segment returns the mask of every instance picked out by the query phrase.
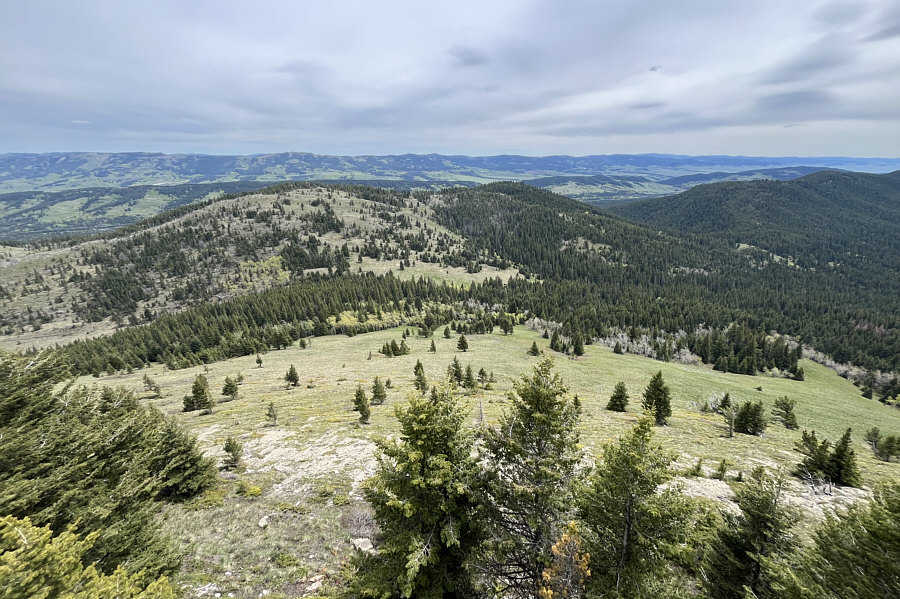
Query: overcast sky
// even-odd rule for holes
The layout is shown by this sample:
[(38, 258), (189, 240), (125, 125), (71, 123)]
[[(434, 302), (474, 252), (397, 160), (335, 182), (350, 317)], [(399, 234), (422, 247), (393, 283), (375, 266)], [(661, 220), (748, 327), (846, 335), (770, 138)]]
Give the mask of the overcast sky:
[(0, 152), (91, 151), (147, 151), (245, 154), (294, 150), (330, 154), (447, 153), (477, 155), (511, 153), (530, 155), (656, 153), (900, 157), (900, 1), (723, 0), (465, 1), (199, 1), (0, 0)]

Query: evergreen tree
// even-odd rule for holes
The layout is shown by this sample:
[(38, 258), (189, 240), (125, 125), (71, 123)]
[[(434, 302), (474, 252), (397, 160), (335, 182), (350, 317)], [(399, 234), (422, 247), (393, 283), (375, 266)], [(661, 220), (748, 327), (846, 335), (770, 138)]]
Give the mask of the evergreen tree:
[(353, 405), (353, 410), (359, 412), (359, 422), (364, 424), (369, 422), (371, 410), (369, 400), (365, 392), (360, 385), (356, 390)]
[(156, 434), (153, 451), (148, 459), (148, 470), (154, 473), (155, 482), (158, 489), (157, 498), (176, 501), (182, 501), (192, 498), (215, 484), (216, 474), (212, 460), (205, 457), (197, 442), (196, 437), (190, 435), (179, 427), (175, 421), (166, 418)]
[(849, 427), (840, 440), (835, 444), (831, 455), (828, 462), (827, 473), (833, 483), (845, 486), (858, 487), (861, 485), (861, 478), (856, 461), (855, 451), (851, 448), (851, 430)]
[(258, 353), (256, 356), (256, 362), (258, 367), (261, 368), (263, 367), (263, 361), (260, 355)]
[(241, 460), (243, 449), (243, 444), (232, 436), (228, 436), (226, 440), (223, 448), (226, 454), (224, 461), (224, 468), (227, 470), (233, 470), (237, 468)]
[(371, 405), (380, 405), (384, 404), (387, 398), (386, 390), (384, 385), (377, 375), (373, 381)]
[(447, 326), (446, 325), (443, 334), (444, 338), (449, 339), (451, 338), (451, 335), (450, 328)]
[(379, 441), (377, 473), (365, 484), (364, 495), (375, 512), (375, 518), (383, 534), (383, 541), (375, 554), (363, 554), (357, 559), (358, 571), (351, 585), (356, 596), (436, 599), (471, 596), (472, 582), (468, 565), (473, 551), (480, 544), (483, 527), (479, 520), (471, 485), (478, 472), (471, 436), (463, 425), (467, 414), (450, 391), (434, 392), (432, 400), (411, 395), (408, 407), (397, 412), (400, 423), (400, 439)]
[(578, 427), (579, 411), (567, 394), (564, 384), (552, 370), (552, 362), (546, 358), (535, 367), (532, 376), (524, 376), (515, 385), (510, 411), (503, 415), (497, 427), (486, 430), (483, 457), (485, 471), (481, 479), (482, 504), (487, 513), (486, 524), (489, 538), (479, 561), (480, 570), (514, 597), (535, 597), (541, 587), (543, 571), (552, 563), (551, 545), (560, 538), (573, 506), (573, 483), (580, 454), (578, 447)]
[(629, 397), (627, 393), (626, 387), (624, 382), (620, 381), (616, 385), (607, 405), (607, 410), (621, 412), (625, 412)]
[(460, 336), (457, 343), (457, 349), (461, 351), (466, 352), (468, 348), (468, 344), (466, 339), (464, 335), (460, 335)]
[(398, 345), (395, 340), (391, 340), (390, 345), (390, 356), (398, 356), (403, 355), (402, 349)]
[(213, 400), (211, 395), (207, 378), (202, 374), (197, 374), (193, 383), (191, 395), (193, 408), (196, 410), (201, 410), (205, 413), (211, 413), (213, 409)]
[(436, 353), (436, 348), (434, 340), (432, 338), (429, 350), (432, 353)]
[(299, 376), (295, 367), (292, 363), (284, 378), (284, 379), (288, 384), (290, 386), (296, 387), (299, 383)]
[(900, 597), (900, 548), (900, 483), (894, 480), (877, 487), (871, 501), (858, 501), (851, 504), (846, 511), (831, 515), (814, 531), (812, 547), (787, 560), (764, 560), (766, 574), (773, 579), (774, 596), (786, 599), (881, 599), (889, 597)]
[(236, 400), (238, 393), (238, 386), (236, 381), (227, 376), (226, 377), (222, 391), (222, 395), (228, 397), (232, 400)]
[(531, 347), (527, 353), (531, 356), (539, 356), (541, 352), (540, 351), (540, 350), (535, 341), (535, 342), (533, 342)]
[(830, 442), (827, 440), (818, 441), (815, 431), (809, 432), (803, 430), (801, 436), (801, 441), (795, 444), (795, 449), (806, 457), (798, 465), (798, 473), (802, 476), (807, 477), (819, 477), (826, 476), (829, 468), (830, 456)]
[(624, 353), (623, 350), (621, 343), (618, 341), (616, 341), (613, 351), (616, 354), (620, 354), (620, 355)]
[(466, 368), (464, 377), (463, 382), (463, 386), (467, 389), (471, 390), (476, 388), (477, 385), (471, 365), (470, 363)]
[(734, 420), (734, 430), (740, 433), (751, 435), (759, 435), (765, 430), (767, 423), (764, 413), (764, 408), (761, 401), (754, 402), (750, 401), (746, 401), (738, 407)]
[(669, 487), (662, 492), (657, 490), (674, 476), (671, 466), (673, 457), (652, 444), (653, 424), (651, 417), (643, 416), (634, 427), (617, 441), (603, 446), (600, 460), (578, 501), (580, 518), (585, 523), (586, 548), (590, 556), (591, 577), (587, 583), (594, 595), (623, 597), (642, 596), (641, 589), (667, 571), (665, 547), (683, 540), (690, 509), (679, 489)]
[(562, 345), (558, 330), (554, 329), (551, 339), (550, 344), (550, 349), (557, 352), (562, 352)]
[(399, 354), (397, 355), (405, 355), (409, 354), (409, 348), (405, 340), (402, 340), (399, 347)]
[(488, 375), (484, 368), (480, 368), (477, 376), (479, 384), (483, 387), (485, 387), (487, 383), (488, 379)]
[(664, 425), (671, 414), (670, 397), (670, 391), (668, 386), (664, 383), (661, 371), (658, 371), (651, 379), (643, 395), (642, 406), (644, 410), (653, 414), (656, 425)]
[(452, 382), (456, 384), (462, 384), (464, 377), (464, 372), (459, 361), (458, 357), (454, 357), (453, 361), (451, 363), (448, 367), (447, 371), (448, 379)]
[(4, 599), (60, 598), (69, 599), (174, 599), (178, 596), (165, 576), (152, 580), (143, 573), (130, 575), (121, 565), (109, 575), (102, 574), (90, 561), (89, 552), (98, 541), (98, 532), (80, 536), (74, 524), (55, 536), (49, 526), (41, 527), (34, 526), (30, 518), (18, 519), (12, 516), (2, 516), (0, 520), (0, 587)]
[[(736, 502), (741, 511), (739, 515), (729, 512), (724, 513), (725, 525), (720, 528), (704, 556), (702, 570), (706, 589), (712, 599), (744, 599), (749, 596), (767, 596), (772, 593), (770, 576), (762, 568), (763, 561), (787, 553), (792, 547), (794, 542), (790, 530), (797, 517), (795, 510), (790, 507), (785, 498), (785, 479), (780, 475), (774, 478), (768, 476), (762, 468), (758, 466), (752, 473), (748, 480), (739, 486), (736, 492)], [(744, 589), (748, 589), (755, 595), (747, 595)]]
[(417, 360), (414, 370), (414, 387), (424, 395), (428, 389), (428, 385), (423, 366), (419, 360)]
[(581, 333), (576, 333), (573, 340), (573, 354), (576, 356), (584, 356), (584, 346), (583, 339)]
[(774, 417), (779, 421), (787, 428), (792, 430), (798, 428), (798, 424), (794, 409), (796, 402), (785, 396), (775, 400), (775, 403), (772, 412)]
[(277, 426), (278, 422), (277, 423), (278, 416), (277, 409), (274, 402), (270, 402), (266, 414), (266, 419), (270, 422), (272, 426)]

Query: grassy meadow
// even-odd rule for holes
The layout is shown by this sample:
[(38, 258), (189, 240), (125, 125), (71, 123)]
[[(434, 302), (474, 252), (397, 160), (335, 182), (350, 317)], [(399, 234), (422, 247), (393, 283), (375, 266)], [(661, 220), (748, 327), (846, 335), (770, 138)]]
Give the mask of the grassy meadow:
[[(476, 427), (483, 411), (487, 423), (497, 422), (515, 381), (541, 359), (526, 354), (533, 341), (555, 360), (556, 371), (583, 403), (582, 443), (589, 456), (636, 421), (640, 410), (640, 396), (650, 377), (660, 369), (672, 392), (673, 414), (667, 426), (655, 428), (658, 442), (678, 456), (677, 465), (686, 469), (702, 457), (707, 475), (725, 457), (730, 477), (759, 465), (790, 470), (800, 457), (792, 448), (801, 435), (772, 422), (760, 438), (737, 434), (729, 439), (721, 416), (700, 412), (699, 403), (713, 395), (728, 391), (736, 401), (761, 400), (769, 413), (777, 397), (794, 398), (800, 429), (815, 429), (819, 437), (836, 441), (848, 426), (854, 429), (854, 444), (865, 486), (870, 487), (883, 478), (900, 476), (900, 464), (876, 461), (862, 439), (866, 429), (878, 425), (884, 433), (900, 433), (900, 411), (861, 397), (857, 388), (831, 370), (804, 359), (805, 381), (721, 373), (704, 366), (672, 364), (632, 355), (617, 355), (605, 346), (586, 345), (586, 355), (575, 360), (548, 350), (549, 341), (522, 325), (512, 334), (467, 335), (469, 351), (457, 351), (457, 334), (446, 340), (439, 328), (434, 337), (436, 353), (429, 353), (431, 339), (407, 338), (410, 354), (389, 359), (377, 352), (385, 342), (400, 341), (404, 327), (351, 337), (337, 336), (314, 338), (308, 348), (293, 347), (264, 354), (259, 368), (254, 355), (172, 372), (159, 365), (127, 375), (80, 379), (80, 383), (124, 386), (179, 420), (198, 437), (207, 454), (222, 459), (224, 439), (232, 435), (244, 442), (243, 469), (215, 491), (184, 506), (170, 506), (163, 515), (166, 528), (187, 552), (182, 582), (197, 589), (208, 583), (237, 596), (257, 596), (263, 589), (290, 594), (303, 592), (308, 576), (325, 573), (327, 583), (354, 550), (350, 540), (373, 535), (371, 518), (360, 494), (360, 483), (374, 471), (374, 440), (397, 433), (395, 408), (404, 405), (413, 388), (413, 366), (421, 359), (430, 384), (441, 381), (455, 356), (463, 365), (493, 373), (495, 384), (465, 397)], [(218, 403), (212, 414), (182, 413), (182, 397), (189, 394), (194, 377), (202, 372), (208, 378), (213, 395), (220, 400), (225, 376), (244, 375), (237, 400)], [(386, 405), (372, 407), (371, 423), (361, 426), (350, 405), (358, 384), (370, 394), (374, 376), (391, 381)], [(727, 483), (700, 478), (683, 481), (697, 494), (721, 500), (731, 496)], [(604, 408), (616, 382), (625, 381), (631, 399), (626, 413), (610, 413)], [(796, 479), (791, 488), (797, 502), (815, 516), (831, 498), (813, 497)], [(151, 398), (141, 380), (146, 373), (161, 387), (161, 398)], [(292, 363), (301, 378), (297, 388), (288, 388), (283, 378)], [(277, 426), (266, 421), (267, 406), (273, 402), (278, 411)]]

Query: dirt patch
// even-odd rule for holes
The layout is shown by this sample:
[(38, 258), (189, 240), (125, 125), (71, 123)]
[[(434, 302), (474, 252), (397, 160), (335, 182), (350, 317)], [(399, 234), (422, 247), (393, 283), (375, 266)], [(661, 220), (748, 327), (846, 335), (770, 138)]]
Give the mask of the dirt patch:
[(245, 463), (248, 473), (273, 471), (281, 474), (285, 477), (271, 488), (271, 494), (278, 496), (305, 495), (311, 491), (313, 481), (332, 478), (350, 481), (352, 492), (356, 491), (361, 483), (374, 472), (376, 465), (374, 454), (375, 445), (371, 442), (346, 436), (346, 431), (339, 429), (328, 432), (301, 447), (292, 432), (281, 430), (268, 431), (260, 437), (248, 441), (245, 446)]

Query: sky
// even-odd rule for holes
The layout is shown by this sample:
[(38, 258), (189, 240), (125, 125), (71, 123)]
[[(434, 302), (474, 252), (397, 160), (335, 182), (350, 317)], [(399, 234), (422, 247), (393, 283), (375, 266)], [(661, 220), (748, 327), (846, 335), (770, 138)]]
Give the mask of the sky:
[(753, 0), (619, 0), (299, 1), (192, 1), (0, 0), (0, 152), (99, 151), (150, 151), (171, 153), (246, 154), (293, 151), (348, 155), (403, 153), (569, 155), (644, 153), (900, 157), (900, 3), (896, 0)]

